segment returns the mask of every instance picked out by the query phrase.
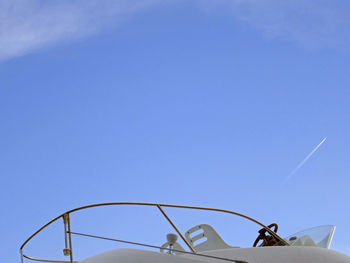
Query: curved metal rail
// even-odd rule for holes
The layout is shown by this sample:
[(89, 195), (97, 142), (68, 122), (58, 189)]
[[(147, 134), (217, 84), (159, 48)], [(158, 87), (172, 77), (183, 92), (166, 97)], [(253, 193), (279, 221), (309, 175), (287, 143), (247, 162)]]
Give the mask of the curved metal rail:
[[(24, 242), (20, 247), (21, 259), (23, 263), (25, 258), (33, 261), (46, 262), (70, 263), (74, 263), (73, 256), (71, 236), (70, 221), (70, 214), (78, 211), (96, 207), (107, 206), (129, 205), (132, 206), (146, 206), (157, 207), (165, 218), (178, 234), (188, 247), (192, 253), (196, 253), (194, 249), (188, 241), (184, 237), (175, 225), (162, 208), (164, 207), (173, 208), (177, 208), (197, 210), (202, 210), (218, 212), (226, 213), (236, 215), (246, 219), (255, 223), (264, 228), (267, 232), (284, 245), (289, 246), (287, 242), (265, 225), (258, 221), (250, 217), (243, 214), (237, 212), (224, 209), (212, 208), (204, 207), (190, 206), (167, 204), (154, 203), (136, 202), (112, 202), (108, 203), (101, 203), (84, 206), (69, 210), (51, 220), (40, 228), (29, 237)], [(70, 256), (70, 261), (59, 260), (43, 259), (31, 257), (24, 254), (23, 251), (28, 242), (44, 229), (62, 217), (64, 223), (65, 231), (65, 243), (66, 247), (63, 251), (66, 256)]]

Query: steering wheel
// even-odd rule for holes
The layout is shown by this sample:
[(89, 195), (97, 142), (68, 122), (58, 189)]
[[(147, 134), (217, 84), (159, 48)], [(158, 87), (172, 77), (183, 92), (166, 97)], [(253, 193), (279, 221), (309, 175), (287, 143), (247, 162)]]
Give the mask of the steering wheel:
[[(277, 242), (275, 238), (271, 235), (270, 234), (266, 235), (267, 230), (264, 228), (263, 228), (258, 231), (260, 233), (254, 242), (253, 247), (255, 247), (257, 246), (259, 241), (262, 240), (264, 241), (258, 246), (261, 247), (268, 246), (272, 246), (276, 244)], [(273, 232), (277, 233), (278, 227), (279, 226), (275, 223), (273, 223), (267, 226), (267, 227), (271, 229)]]

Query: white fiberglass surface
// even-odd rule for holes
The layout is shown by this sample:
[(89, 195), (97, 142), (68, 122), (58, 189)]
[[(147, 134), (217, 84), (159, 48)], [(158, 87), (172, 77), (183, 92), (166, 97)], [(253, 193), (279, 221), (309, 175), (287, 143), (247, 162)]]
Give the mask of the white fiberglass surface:
[(315, 246), (323, 248), (329, 248), (330, 244), (332, 240), (335, 229), (335, 226), (331, 225), (322, 225), (324, 226), (320, 226), (307, 229), (294, 234), (289, 236), (284, 239), (292, 246)]

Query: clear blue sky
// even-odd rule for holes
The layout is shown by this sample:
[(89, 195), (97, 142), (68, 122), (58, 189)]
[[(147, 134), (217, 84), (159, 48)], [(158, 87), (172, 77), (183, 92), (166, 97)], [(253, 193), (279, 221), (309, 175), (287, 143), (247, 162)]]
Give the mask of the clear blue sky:
[[(19, 262), (18, 247), (32, 232), (52, 218), (68, 209), (91, 203), (114, 201), (146, 201), (219, 207), (243, 212), (266, 223), (279, 222), (281, 236), (324, 223), (338, 225), (332, 248), (350, 255), (349, 237), (350, 163), (350, 70), (349, 4), (345, 1), (286, 1), (282, 4), (277, 1), (221, 1), (216, 6), (208, 1), (74, 1), (27, 1), (26, 5), (18, 1), (0, 0), (0, 148), (1, 202), (0, 257), (2, 262)], [(285, 183), (288, 174), (327, 136), (326, 141), (310, 159)], [(49, 245), (46, 240), (36, 245), (45, 247)]]

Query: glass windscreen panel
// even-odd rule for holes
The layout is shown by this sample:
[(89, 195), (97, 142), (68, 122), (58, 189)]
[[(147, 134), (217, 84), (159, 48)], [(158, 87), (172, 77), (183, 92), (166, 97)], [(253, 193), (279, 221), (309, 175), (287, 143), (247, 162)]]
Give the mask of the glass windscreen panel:
[(324, 248), (329, 248), (330, 245), (332, 240), (335, 229), (335, 225), (325, 225), (321, 226), (315, 227), (301, 231), (286, 238), (284, 239), (292, 246), (312, 246)]

